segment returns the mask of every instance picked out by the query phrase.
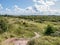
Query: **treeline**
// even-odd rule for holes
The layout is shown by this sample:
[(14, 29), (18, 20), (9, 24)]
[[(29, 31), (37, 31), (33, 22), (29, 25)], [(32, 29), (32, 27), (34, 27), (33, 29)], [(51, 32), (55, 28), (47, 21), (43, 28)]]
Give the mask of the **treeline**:
[(27, 19), (38, 22), (48, 21), (55, 22), (60, 22), (60, 16), (40, 16), (36, 15), (38, 16), (20, 16), (20, 18)]
[(47, 21), (56, 22), (60, 22), (60, 16), (50, 15), (46, 16), (48, 15), (42, 15), (44, 16), (40, 15), (24, 15), (26, 16), (22, 15), (18, 16), (10, 15), (0, 15), (1, 18), (2, 16), (5, 17), (12, 17), (25, 19), (34, 21), (39, 22)]

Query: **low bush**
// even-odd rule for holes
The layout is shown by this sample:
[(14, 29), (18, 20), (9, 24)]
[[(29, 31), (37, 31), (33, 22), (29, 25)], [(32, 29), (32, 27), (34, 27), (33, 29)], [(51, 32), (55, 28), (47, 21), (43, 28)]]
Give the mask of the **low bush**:
[(8, 29), (7, 24), (7, 22), (6, 21), (2, 19), (1, 21), (0, 19), (0, 33), (2, 33), (8, 30), (7, 27)]
[(44, 33), (44, 35), (52, 35), (50, 34), (54, 33), (55, 30), (54, 30), (53, 26), (49, 25), (48, 25)]

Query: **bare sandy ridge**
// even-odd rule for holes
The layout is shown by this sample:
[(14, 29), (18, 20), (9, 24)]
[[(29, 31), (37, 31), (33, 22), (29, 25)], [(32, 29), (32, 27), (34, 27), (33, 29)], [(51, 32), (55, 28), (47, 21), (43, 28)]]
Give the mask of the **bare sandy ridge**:
[(13, 43), (15, 45), (27, 45), (28, 42), (32, 40), (40, 37), (40, 35), (38, 33), (34, 32), (35, 34), (35, 36), (31, 38), (19, 38), (21, 39), (17, 38), (10, 38), (2, 42), (2, 45), (10, 45), (8, 44)]

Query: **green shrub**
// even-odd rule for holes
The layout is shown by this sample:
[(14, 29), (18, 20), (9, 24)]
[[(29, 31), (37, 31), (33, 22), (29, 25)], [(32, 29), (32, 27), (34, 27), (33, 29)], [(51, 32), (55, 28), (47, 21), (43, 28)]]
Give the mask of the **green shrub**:
[(0, 20), (0, 33), (2, 33), (6, 31), (7, 29), (7, 22), (4, 20)]
[(50, 25), (48, 25), (44, 33), (44, 35), (52, 35), (50, 34), (54, 33), (54, 28)]
[(56, 36), (60, 37), (60, 28), (56, 28), (58, 29), (51, 35), (54, 36), (56, 37)]

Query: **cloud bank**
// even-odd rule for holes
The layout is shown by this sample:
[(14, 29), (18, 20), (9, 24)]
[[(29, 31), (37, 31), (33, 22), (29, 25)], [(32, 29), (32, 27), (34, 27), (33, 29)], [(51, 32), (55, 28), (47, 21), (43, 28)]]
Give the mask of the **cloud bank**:
[[(0, 4), (0, 12), (1, 14), (11, 14), (11, 15), (49, 15), (50, 14), (50, 15), (53, 15), (54, 14), (54, 15), (59, 15), (60, 14), (60, 9), (52, 9), (51, 6), (55, 5), (57, 0), (33, 0), (34, 4), (33, 6), (30, 6), (23, 9), (23, 8), (20, 8), (18, 5), (14, 5), (12, 9), (9, 9), (8, 7), (3, 11), (3, 8), (4, 8), (2, 5), (2, 4)], [(12, 10), (12, 9), (14, 9)]]

